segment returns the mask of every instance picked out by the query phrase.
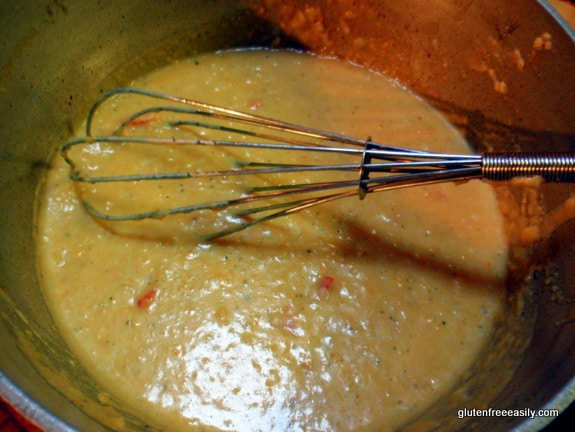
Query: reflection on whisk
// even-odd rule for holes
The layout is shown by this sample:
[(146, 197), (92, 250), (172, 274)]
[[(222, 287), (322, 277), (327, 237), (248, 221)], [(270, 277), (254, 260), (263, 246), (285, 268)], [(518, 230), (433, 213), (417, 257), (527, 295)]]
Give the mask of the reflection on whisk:
[[(158, 201), (142, 194), (141, 201), (154, 210), (120, 211), (112, 198), (100, 200), (101, 206), (95, 205), (100, 189), (83, 190), (82, 197), (85, 207), (93, 216), (106, 221), (141, 220), (210, 210), (222, 216), (211, 222), (213, 230), (203, 237), (208, 240), (230, 234), (259, 223), (275, 219), (324, 203), (352, 196), (362, 199), (369, 193), (434, 183), (475, 179), (505, 180), (518, 176), (541, 176), (550, 182), (575, 182), (575, 153), (489, 153), (482, 155), (455, 155), (420, 151), (386, 145), (241, 112), (176, 96), (132, 88), (120, 88), (104, 94), (91, 108), (86, 125), (86, 136), (67, 142), (61, 149), (62, 155), (71, 168), (70, 178), (77, 183), (95, 186), (120, 182), (131, 185), (130, 199), (137, 201), (141, 182), (180, 181), (169, 194), (157, 186)], [(166, 106), (145, 105), (122, 119), (108, 131), (94, 134), (96, 113), (105, 101), (120, 94), (132, 95), (150, 102), (162, 101)], [(181, 181), (196, 181), (195, 186), (185, 187)], [(143, 170), (136, 172), (125, 171), (133, 166)]]

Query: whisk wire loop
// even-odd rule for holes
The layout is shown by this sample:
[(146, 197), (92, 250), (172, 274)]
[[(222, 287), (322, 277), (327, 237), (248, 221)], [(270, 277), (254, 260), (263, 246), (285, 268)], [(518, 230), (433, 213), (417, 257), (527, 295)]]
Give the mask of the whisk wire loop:
[[(575, 182), (575, 153), (494, 153), (461, 155), (430, 152), (410, 149), (373, 142), (371, 138), (361, 139), (281, 121), (168, 94), (133, 88), (120, 88), (105, 93), (93, 104), (88, 113), (84, 137), (74, 139), (61, 146), (61, 155), (71, 168), (70, 177), (75, 182), (97, 185), (101, 183), (177, 180), (226, 179), (239, 176), (280, 176), (263, 185), (246, 183), (240, 195), (232, 198), (125, 214), (109, 214), (84, 201), (86, 210), (95, 217), (109, 221), (119, 221), (161, 218), (170, 215), (191, 213), (207, 210), (218, 211), (234, 209), (230, 214), (234, 222), (231, 226), (206, 235), (204, 239), (213, 239), (321, 204), (355, 195), (362, 199), (368, 194), (388, 190), (427, 184), (485, 178), (493, 180), (507, 180), (516, 176), (543, 176), (547, 181), (564, 182)], [(266, 151), (309, 153), (322, 162), (322, 155), (331, 154), (340, 158), (351, 157), (353, 161), (325, 163), (234, 160), (232, 167), (189, 171), (115, 174), (98, 175), (98, 170), (87, 169), (75, 159), (75, 149), (82, 148), (89, 153), (99, 152), (100, 146), (128, 146), (201, 147)], [(131, 95), (148, 100), (159, 100), (169, 104), (146, 106), (128, 116), (116, 126), (111, 134), (98, 136), (93, 134), (94, 124), (98, 110), (105, 101), (120, 95)], [(169, 132), (160, 136), (134, 136), (132, 126), (148, 116), (153, 116), (153, 127)], [(332, 181), (295, 180), (290, 176), (299, 173), (321, 173), (342, 173)]]

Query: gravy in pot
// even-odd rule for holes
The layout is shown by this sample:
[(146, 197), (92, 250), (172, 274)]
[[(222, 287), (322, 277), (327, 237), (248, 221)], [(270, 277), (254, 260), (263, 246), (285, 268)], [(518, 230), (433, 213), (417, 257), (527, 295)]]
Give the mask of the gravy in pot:
[[(48, 175), (40, 199), (38, 218), (38, 250), (40, 274), (46, 299), (65, 339), (89, 372), (116, 397), (153, 425), (174, 430), (308, 431), (395, 430), (449, 392), (488, 341), (499, 314), (503, 312), (507, 251), (502, 220), (492, 188), (481, 181), (420, 187), (368, 195), (363, 201), (351, 198), (312, 208), (208, 243), (197, 240), (194, 233), (210, 227), (211, 216), (184, 215), (149, 221), (106, 225), (88, 215), (78, 199), (79, 187), (69, 180), (69, 167), (57, 156)], [(186, 96), (190, 98), (388, 144), (440, 152), (463, 153), (470, 151), (461, 137), (430, 107), (391, 80), (351, 64), (294, 52), (247, 50), (217, 53), (176, 63), (139, 79), (132, 86)], [(128, 152), (110, 150), (104, 160), (85, 152), (80, 156), (119, 170), (193, 169), (217, 157), (210, 148), (193, 156), (185, 149), (135, 149)], [(134, 185), (115, 184), (103, 193), (105, 206), (131, 209), (158, 201), (181, 204), (194, 192), (211, 201), (213, 195), (207, 184), (192, 188), (182, 183), (165, 186), (144, 182)], [(118, 97), (101, 108), (94, 134), (107, 133), (134, 110), (129, 98)], [(248, 161), (258, 155), (234, 152)], [(149, 134), (165, 133), (150, 127)]]

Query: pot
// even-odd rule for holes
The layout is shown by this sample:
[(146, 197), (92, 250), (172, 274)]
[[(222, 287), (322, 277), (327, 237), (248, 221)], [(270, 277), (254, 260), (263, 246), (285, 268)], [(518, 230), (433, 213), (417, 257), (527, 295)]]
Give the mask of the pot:
[[(58, 334), (40, 291), (35, 265), (34, 232), (35, 195), (56, 145), (65, 141), (96, 95), (175, 59), (228, 47), (284, 45), (303, 48), (353, 61), (388, 75), (405, 84), (443, 112), (477, 149), (516, 150), (575, 150), (575, 123), (573, 117), (575, 94), (575, 34), (560, 22), (546, 3), (525, 0), (489, 1), (436, 0), (431, 2), (371, 0), (357, 1), (179, 0), (159, 2), (22, 1), (15, 3), (2, 0), (0, 68), (0, 338), (0, 395), (45, 430), (100, 430), (143, 427), (139, 419), (113, 400), (101, 397), (100, 387), (85, 372)], [(508, 430), (533, 431), (542, 429), (552, 418), (488, 417), (457, 419), (457, 411), (480, 401), (493, 409), (564, 409), (575, 399), (575, 361), (572, 338), (575, 316), (569, 302), (575, 295), (575, 232), (572, 224), (563, 225), (548, 239), (537, 244), (535, 265), (520, 267), (510, 285), (510, 295), (517, 295), (513, 287), (528, 281), (531, 292), (520, 314), (512, 314), (503, 322), (484, 357), (457, 390), (409, 427), (419, 430)], [(551, 208), (575, 191), (569, 186), (544, 186), (544, 204)], [(553, 47), (534, 47), (535, 39), (548, 32)], [(490, 392), (494, 382), (507, 382), (502, 391)]]

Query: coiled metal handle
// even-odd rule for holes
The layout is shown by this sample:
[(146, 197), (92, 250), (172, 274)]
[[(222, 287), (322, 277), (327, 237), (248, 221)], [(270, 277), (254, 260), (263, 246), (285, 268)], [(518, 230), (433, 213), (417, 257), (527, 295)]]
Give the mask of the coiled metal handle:
[(516, 177), (529, 177), (540, 176), (549, 182), (575, 182), (575, 153), (566, 152), (546, 153), (487, 153), (482, 156), (482, 170), (483, 178), (491, 180), (506, 180)]

